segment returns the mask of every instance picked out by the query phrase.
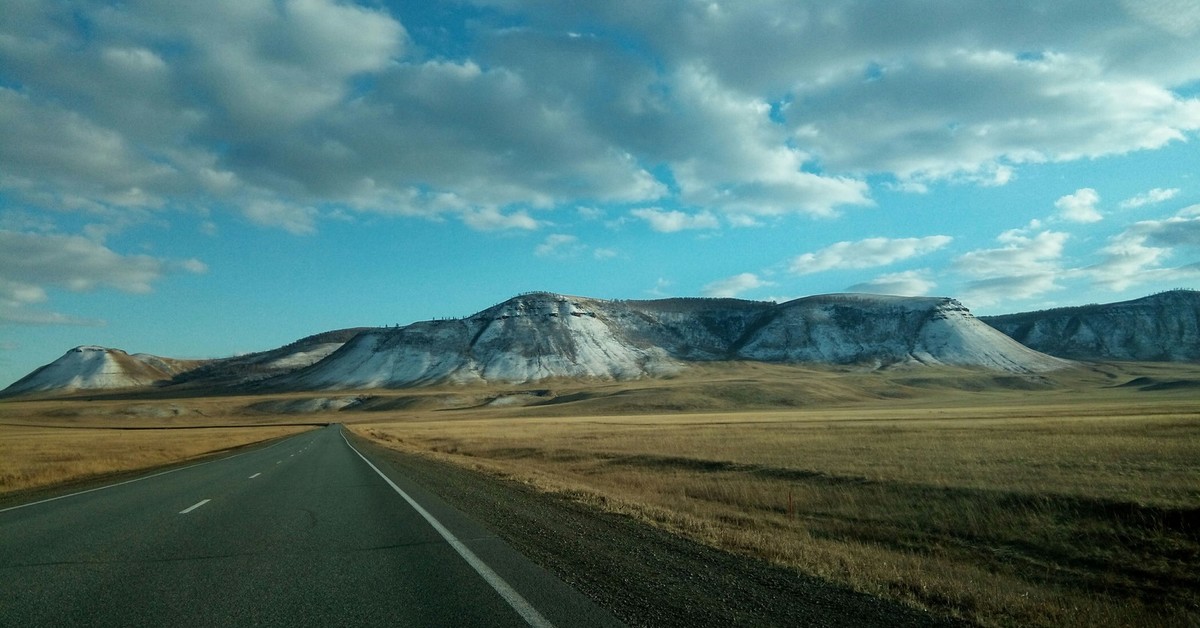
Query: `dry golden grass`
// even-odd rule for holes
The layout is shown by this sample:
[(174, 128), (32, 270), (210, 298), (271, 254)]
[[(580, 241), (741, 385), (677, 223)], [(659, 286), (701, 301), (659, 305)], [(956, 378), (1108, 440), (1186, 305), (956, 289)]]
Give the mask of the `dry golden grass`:
[(296, 433), (308, 428), (271, 426), (259, 428), (141, 429), (137, 430), (0, 426), (0, 493), (44, 486), (118, 472), (150, 468)]
[(519, 480), (636, 517), (721, 548), (764, 558), (878, 594), (989, 625), (1197, 625), (1200, 613), (1200, 396), (1186, 390), (1158, 394), (1084, 381), (1040, 392), (991, 389), (973, 393), (946, 390), (905, 400), (832, 403), (822, 408), (733, 412), (580, 416), (559, 407), (560, 416), (539, 416), (545, 409), (383, 413), (353, 427), (355, 431), (397, 448), (424, 453)]
[(0, 403), (0, 494), (120, 472), (150, 468), (303, 431), (309, 427), (281, 423), (295, 421), (296, 417), (264, 416), (247, 417), (237, 409), (247, 401), (239, 398), (159, 401), (96, 401), (62, 400)]
[[(336, 421), (388, 445), (519, 480), (646, 521), (716, 547), (773, 561), (866, 591), (989, 625), (1199, 625), (1200, 614), (1200, 365), (1096, 365), (1046, 376), (1019, 377), (949, 369), (899, 369), (881, 372), (747, 364), (702, 366), (676, 378), (616, 383), (544, 382), (534, 387), (440, 387), (403, 391), (198, 398), (117, 398), (4, 402), (0, 411), (0, 491), (81, 476), (160, 464), (300, 429), (287, 423)], [(174, 427), (211, 426), (200, 430), (117, 431), (96, 427)], [(355, 411), (300, 412), (353, 398)]]

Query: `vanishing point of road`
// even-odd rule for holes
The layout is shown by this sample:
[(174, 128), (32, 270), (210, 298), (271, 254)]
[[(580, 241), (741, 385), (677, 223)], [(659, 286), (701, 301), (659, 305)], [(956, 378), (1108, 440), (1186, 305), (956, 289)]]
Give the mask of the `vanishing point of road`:
[(50, 499), (0, 507), (0, 626), (589, 626), (620, 625), (609, 614), (430, 493), (356, 450), (335, 424), (221, 459), (147, 474), (128, 481)]

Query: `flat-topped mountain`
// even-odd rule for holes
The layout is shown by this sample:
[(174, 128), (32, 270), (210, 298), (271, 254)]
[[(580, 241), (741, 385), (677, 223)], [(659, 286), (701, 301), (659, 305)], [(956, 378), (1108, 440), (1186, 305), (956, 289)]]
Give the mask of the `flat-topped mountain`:
[(1175, 291), (1126, 302), (977, 319), (954, 298), (843, 294), (813, 296), (780, 303), (728, 299), (680, 298), (653, 300), (607, 300), (539, 292), (524, 294), (461, 319), (421, 321), (403, 327), (346, 329), (314, 335), (273, 350), (216, 360), (182, 361), (95, 347), (80, 347), (10, 386), (3, 394), (153, 386), (207, 390), (337, 390), (408, 387), (439, 383), (521, 383), (556, 378), (630, 379), (670, 375), (697, 363), (735, 361), (848, 366), (866, 369), (931, 366), (964, 367), (1019, 374), (1040, 373), (1069, 366), (1067, 360), (1107, 360), (1200, 361), (1200, 292)]
[(968, 366), (1028, 374), (1061, 368), (1067, 363), (1024, 347), (974, 318), (962, 305), (952, 299), (841, 295), (804, 298), (780, 304), (723, 299), (673, 299), (658, 301), (611, 301), (546, 293), (525, 294), (463, 319), (419, 322), (402, 328), (367, 330), (312, 367), (265, 383), (291, 389), (338, 389), (410, 386), (440, 382), (529, 382), (553, 377), (623, 379), (670, 374), (695, 361), (741, 360), (786, 363), (857, 364), (875, 368), (899, 364)]
[(1035, 312), (986, 317), (980, 319), (1029, 347), (1048, 354), (1070, 359), (1187, 362), (1200, 360), (1200, 291), (1174, 290), (1133, 300), (1109, 304), (1061, 308)]

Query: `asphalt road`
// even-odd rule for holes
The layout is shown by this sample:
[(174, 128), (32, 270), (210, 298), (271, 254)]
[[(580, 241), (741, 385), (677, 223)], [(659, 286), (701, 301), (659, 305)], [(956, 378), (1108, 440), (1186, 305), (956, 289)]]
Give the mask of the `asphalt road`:
[(473, 522), (386, 465), (367, 461), (353, 448), (336, 425), (226, 458), (158, 473), (99, 490), (0, 509), (0, 625), (5, 626), (556, 626), (617, 625), (613, 617)]

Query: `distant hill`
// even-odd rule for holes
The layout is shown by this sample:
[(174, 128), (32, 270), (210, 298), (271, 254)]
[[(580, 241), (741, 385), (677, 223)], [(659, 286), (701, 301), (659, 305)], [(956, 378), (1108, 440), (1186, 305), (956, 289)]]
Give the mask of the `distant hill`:
[(1109, 304), (1081, 306), (980, 318), (984, 322), (1025, 345), (1038, 351), (1063, 358), (1083, 360), (1117, 360), (1183, 362), (1200, 361), (1200, 292), (1191, 290), (1173, 290), (1133, 300)]
[(171, 385), (195, 387), (232, 387), (280, 376), (315, 364), (342, 346), (357, 334), (371, 328), (350, 328), (321, 333), (306, 337), (276, 349), (213, 360), (194, 369), (181, 373), (172, 379)]
[(1022, 346), (975, 319), (962, 305), (952, 299), (841, 295), (812, 297), (779, 304), (723, 299), (674, 299), (659, 301), (610, 301), (545, 293), (525, 294), (463, 319), (414, 323), (403, 328), (367, 330), (310, 368), (265, 383), (290, 389), (340, 389), (411, 386), (441, 382), (530, 382), (554, 377), (624, 379), (670, 374), (695, 361), (740, 360), (786, 363), (855, 364), (873, 368), (902, 364), (980, 367), (1008, 372), (1033, 373), (1064, 367), (1065, 363)]
[(273, 350), (203, 362), (129, 355), (118, 350), (84, 346), (27, 376), (0, 394), (153, 386), (214, 392), (238, 390), (305, 390), (395, 388), (440, 383), (530, 382), (556, 378), (631, 379), (671, 375), (694, 363), (732, 361), (851, 366), (868, 370), (898, 366), (954, 366), (1021, 374), (1038, 373), (1066, 367), (1069, 363), (1028, 348), (980, 321), (955, 299), (847, 294), (808, 297), (780, 304), (732, 299), (605, 300), (537, 292), (521, 295), (462, 319), (425, 321), (397, 328), (352, 328), (314, 335)]
[(201, 365), (204, 361), (170, 359), (146, 354), (129, 354), (122, 350), (95, 346), (80, 346), (67, 351), (62, 357), (38, 369), (4, 389), (3, 395), (12, 395), (50, 391), (67, 392), (83, 390), (102, 390), (144, 387), (165, 384), (176, 375)]

